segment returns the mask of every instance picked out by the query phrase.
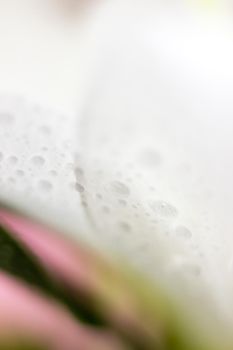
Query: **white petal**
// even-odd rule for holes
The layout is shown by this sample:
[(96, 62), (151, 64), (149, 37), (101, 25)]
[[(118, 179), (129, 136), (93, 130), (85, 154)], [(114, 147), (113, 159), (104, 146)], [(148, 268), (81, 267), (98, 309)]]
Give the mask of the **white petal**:
[[(31, 213), (85, 234), (127, 257), (150, 274), (165, 274), (171, 282), (179, 276), (186, 276), (194, 282), (201, 278), (215, 286), (218, 295), (231, 293), (231, 272), (228, 267), (231, 262), (233, 192), (231, 186), (233, 167), (231, 159), (232, 143), (232, 96), (233, 72), (232, 25), (225, 16), (223, 20), (214, 13), (202, 15), (174, 6), (169, 11), (158, 2), (146, 1), (147, 7), (138, 0), (133, 8), (130, 1), (109, 1), (90, 26), (87, 44), (76, 46), (76, 35), (67, 40), (69, 31), (49, 25), (41, 26), (41, 19), (34, 23), (30, 33), (28, 23), (20, 21), (20, 15), (14, 16), (18, 21), (16, 26), (11, 28), (10, 37), (14, 39), (14, 44), (7, 38), (1, 38), (2, 55), (0, 63), (2, 74), (1, 89), (19, 93), (59, 111), (54, 113), (27, 103), (21, 99), (3, 97), (0, 102), (1, 118), (0, 140), (1, 164), (1, 195), (16, 204), (21, 202)], [(84, 93), (86, 97), (84, 109), (79, 107)], [(83, 56), (77, 48), (86, 46)], [(0, 24), (9, 30), (9, 22)], [(161, 247), (170, 247), (166, 255)], [(73, 114), (75, 109), (79, 110), (78, 117)], [(88, 226), (91, 220), (93, 229)]]
[(13, 204), (22, 206), (31, 214), (62, 226), (64, 230), (77, 234), (77, 232), (89, 232), (88, 223), (84, 220), (79, 195), (75, 188), (74, 165), (74, 143), (76, 148), (78, 142), (76, 130), (78, 124), (76, 113), (78, 103), (77, 96), (81, 95), (84, 86), (78, 91), (78, 78), (81, 79), (82, 68), (79, 62), (79, 52), (81, 25), (75, 26), (63, 21), (47, 10), (46, 4), (39, 1), (19, 1), (11, 0), (0, 4), (0, 46), (1, 50), (0, 61), (0, 168), (0, 192), (1, 198)]
[(170, 271), (188, 271), (188, 275), (201, 276), (213, 286), (217, 296), (221, 301), (226, 300), (228, 306), (232, 289), (232, 273), (229, 269), (232, 253), (232, 223), (233, 193), (231, 182), (233, 175), (232, 142), (233, 126), (232, 118), (233, 58), (233, 30), (230, 16), (209, 12), (191, 11), (183, 6), (179, 9), (175, 6), (168, 11), (165, 6), (146, 6), (139, 1), (133, 8), (130, 1), (110, 2), (97, 20), (93, 30), (92, 42), (96, 43), (97, 50), (93, 54), (97, 61), (95, 78), (83, 112), (84, 122), (80, 135), (83, 139), (84, 150), (83, 165), (85, 173), (84, 193), (87, 210), (102, 239), (107, 240), (112, 248), (120, 251), (152, 274), (157, 272), (158, 242), (164, 241), (172, 245), (173, 254), (164, 265)]

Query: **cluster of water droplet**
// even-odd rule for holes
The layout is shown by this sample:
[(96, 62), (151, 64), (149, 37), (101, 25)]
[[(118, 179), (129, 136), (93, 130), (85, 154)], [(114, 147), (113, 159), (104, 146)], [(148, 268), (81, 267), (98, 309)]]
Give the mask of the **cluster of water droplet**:
[(28, 202), (32, 201), (46, 207), (63, 208), (76, 216), (79, 200), (76, 190), (82, 192), (82, 187), (77, 185), (74, 187), (69, 185), (75, 181), (74, 171), (74, 149), (72, 136), (74, 131), (75, 116), (65, 115), (43, 108), (36, 104), (32, 104), (20, 97), (2, 95), (0, 101), (0, 195), (14, 202), (14, 197), (20, 196)]
[[(115, 147), (106, 148), (106, 142), (102, 144), (103, 149), (94, 145), (89, 155), (85, 148), (77, 154), (77, 144), (72, 139), (74, 121), (67, 116), (60, 115), (33, 105), (29, 105), (22, 99), (15, 98), (11, 99), (0, 98), (0, 169), (1, 173), (0, 182), (0, 191), (11, 196), (15, 193), (20, 193), (24, 196), (31, 197), (47, 206), (54, 206), (64, 208), (64, 212), (78, 216), (81, 204), (88, 220), (93, 224), (93, 233), (107, 244), (108, 248), (126, 256), (153, 275), (155, 263), (159, 251), (158, 242), (165, 240), (167, 245), (174, 246), (180, 241), (187, 251), (187, 255), (195, 251), (192, 230), (182, 222), (181, 210), (174, 203), (165, 187), (167, 167), (166, 160), (160, 151), (151, 148), (137, 149), (133, 146), (125, 153)], [(173, 268), (168, 267), (168, 271), (175, 271), (183, 268), (195, 276), (199, 275), (200, 267), (186, 256), (178, 253), (174, 256), (182, 256), (178, 260), (171, 257), (171, 261), (166, 261), (166, 266), (172, 264)], [(200, 253), (196, 248), (196, 255)], [(100, 156), (95, 152), (100, 152)]]
[[(111, 157), (112, 165), (106, 159), (97, 161), (91, 158), (81, 160), (82, 168), (75, 168), (76, 183), (75, 187), (83, 199), (82, 203), (102, 239), (108, 242), (110, 249), (120, 252), (130, 258), (140, 268), (146, 269), (152, 275), (157, 272), (153, 268), (161, 241), (165, 240), (167, 245), (173, 246), (174, 251), (168, 261), (164, 262), (163, 272), (175, 274), (182, 271), (193, 277), (197, 278), (201, 272), (199, 250), (194, 246), (192, 233), (188, 226), (183, 224), (179, 209), (163, 197), (162, 190), (156, 189), (156, 182), (151, 181), (151, 176), (147, 177), (148, 172), (153, 175), (154, 180), (159, 172), (163, 172), (162, 168), (165, 161), (159, 151), (149, 150), (135, 156), (135, 162), (129, 165), (121, 163), (112, 152)], [(175, 246), (179, 247), (181, 243), (183, 248), (176, 250)], [(192, 251), (191, 258), (187, 255)]]

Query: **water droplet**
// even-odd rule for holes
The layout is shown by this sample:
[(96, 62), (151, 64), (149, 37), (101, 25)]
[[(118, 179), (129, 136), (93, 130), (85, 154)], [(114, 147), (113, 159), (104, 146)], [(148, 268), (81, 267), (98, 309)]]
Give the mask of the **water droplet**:
[(52, 185), (49, 181), (45, 180), (40, 180), (38, 184), (39, 184), (39, 188), (43, 191), (46, 192), (50, 192), (53, 186)]
[(55, 177), (58, 175), (57, 171), (53, 170), (52, 170), (48, 173), (51, 175)]
[(82, 168), (78, 167), (77, 166), (74, 170), (75, 176), (77, 181), (81, 183), (83, 182), (84, 178), (83, 179), (84, 175), (84, 172)]
[(126, 222), (120, 222), (119, 225), (120, 229), (121, 229), (126, 232), (130, 232), (131, 230), (131, 226)]
[(16, 175), (20, 177), (23, 177), (25, 174), (23, 170), (19, 169), (16, 170)]
[(51, 128), (45, 125), (41, 126), (39, 129), (43, 134), (47, 135), (51, 134)]
[(175, 234), (178, 236), (183, 237), (187, 239), (191, 238), (192, 236), (192, 234), (190, 230), (184, 226), (179, 226), (175, 228)]
[(119, 199), (119, 201), (118, 201), (121, 206), (126, 207), (127, 205), (127, 201), (123, 199)]
[(39, 166), (43, 166), (45, 164), (45, 160), (42, 156), (36, 155), (37, 156), (33, 156), (31, 159), (31, 161), (34, 165)]
[(103, 206), (102, 209), (105, 214), (109, 214), (110, 212), (110, 208), (107, 206)]
[(5, 124), (9, 124), (13, 122), (14, 120), (14, 115), (11, 114), (6, 112), (4, 113), (5, 112), (1, 112), (0, 115), (0, 122)]
[(18, 160), (19, 159), (15, 156), (10, 156), (8, 159), (9, 163), (13, 165), (17, 164)]
[(15, 184), (15, 179), (13, 177), (9, 177), (8, 180), (9, 183), (14, 184)]
[(177, 216), (178, 214), (178, 212), (176, 208), (170, 204), (166, 202), (162, 201), (154, 201), (151, 205), (152, 210), (159, 216), (163, 218), (172, 218)]
[(74, 169), (76, 176), (81, 177), (84, 175), (84, 172), (82, 168), (78, 167), (77, 167)]
[(157, 151), (153, 150), (145, 150), (140, 156), (140, 160), (143, 165), (147, 167), (156, 167), (160, 165), (162, 161), (162, 159), (160, 155)]
[(111, 187), (113, 191), (113, 192), (119, 195), (128, 196), (130, 193), (130, 191), (128, 187), (123, 183), (119, 181), (114, 181), (111, 183)]
[(75, 183), (75, 188), (77, 192), (82, 193), (86, 190), (85, 189), (81, 184), (77, 183)]

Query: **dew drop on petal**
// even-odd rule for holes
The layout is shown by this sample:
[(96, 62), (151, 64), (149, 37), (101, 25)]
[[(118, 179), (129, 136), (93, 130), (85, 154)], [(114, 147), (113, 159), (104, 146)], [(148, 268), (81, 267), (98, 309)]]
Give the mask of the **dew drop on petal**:
[(51, 134), (51, 130), (49, 126), (44, 125), (39, 128), (39, 129), (43, 134), (47, 135)]
[(192, 237), (192, 233), (187, 227), (183, 226), (179, 226), (175, 228), (175, 234), (178, 236), (183, 237), (187, 239), (191, 238)]
[(15, 184), (15, 179), (13, 177), (9, 177), (8, 180), (9, 183), (14, 184)]
[(117, 181), (113, 181), (111, 184), (111, 188), (115, 194), (117, 194), (123, 196), (128, 196), (130, 194), (130, 190), (129, 189), (123, 182)]
[(18, 160), (19, 159), (15, 156), (10, 156), (8, 159), (9, 163), (13, 165), (17, 164)]
[(16, 170), (16, 175), (19, 177), (23, 177), (25, 174), (23, 170), (19, 169)]
[(49, 192), (51, 191), (53, 186), (52, 186), (51, 182), (50, 182), (46, 180), (40, 180), (38, 184), (40, 189), (44, 192)]
[(120, 229), (126, 232), (130, 232), (131, 230), (131, 226), (126, 222), (119, 222), (119, 225)]
[(82, 193), (86, 190), (85, 189), (81, 184), (77, 183), (75, 183), (75, 188), (77, 192)]
[(84, 177), (84, 172), (82, 168), (78, 167), (74, 168), (74, 171), (75, 177), (78, 182), (83, 183)]
[(84, 172), (82, 168), (78, 167), (77, 167), (74, 169), (76, 176), (81, 177), (84, 175)]
[(178, 214), (178, 212), (176, 208), (172, 205), (164, 201), (155, 201), (151, 203), (151, 207), (155, 214), (163, 218), (173, 218), (177, 216)]
[(107, 206), (103, 206), (102, 209), (105, 214), (109, 214), (110, 212), (110, 208)]
[(127, 201), (123, 199), (119, 199), (118, 203), (123, 207), (126, 207), (127, 205)]
[(36, 155), (37, 156), (33, 156), (31, 159), (31, 161), (34, 165), (39, 166), (43, 166), (45, 164), (45, 160), (42, 156)]
[(57, 171), (53, 170), (52, 169), (49, 173), (51, 176), (56, 177), (58, 175)]

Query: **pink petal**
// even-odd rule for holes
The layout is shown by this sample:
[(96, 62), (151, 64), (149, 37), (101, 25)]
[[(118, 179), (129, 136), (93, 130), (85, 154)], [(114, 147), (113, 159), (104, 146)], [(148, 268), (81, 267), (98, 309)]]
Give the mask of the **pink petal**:
[(81, 290), (88, 290), (91, 288), (93, 279), (93, 272), (91, 267), (90, 269), (91, 257), (92, 256), (85, 253), (84, 249), (80, 249), (78, 245), (65, 239), (61, 234), (55, 234), (51, 231), (41, 225), (39, 225), (30, 221), (25, 218), (6, 210), (0, 209), (0, 223), (11, 231), (17, 239), (24, 243), (40, 260), (48, 270), (56, 275), (60, 278), (68, 283), (74, 279)]
[(53, 300), (43, 296), (37, 291), (31, 288), (27, 288), (26, 285), (0, 271), (0, 341), (14, 337), (32, 340), (52, 350), (121, 350), (125, 349), (110, 332), (104, 331), (98, 331), (86, 326), (79, 324), (65, 308)]

